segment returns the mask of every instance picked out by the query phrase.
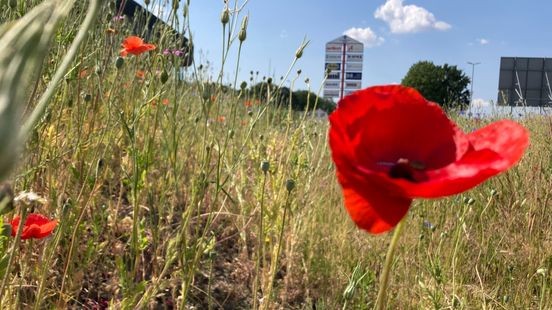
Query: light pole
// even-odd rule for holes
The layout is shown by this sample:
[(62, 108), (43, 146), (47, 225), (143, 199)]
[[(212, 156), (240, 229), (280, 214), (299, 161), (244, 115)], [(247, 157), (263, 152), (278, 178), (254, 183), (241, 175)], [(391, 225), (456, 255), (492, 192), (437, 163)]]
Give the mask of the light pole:
[(471, 86), (470, 95), (470, 106), (473, 102), (473, 94), (474, 76), (474, 70), (475, 66), (481, 64), (480, 62), (466, 62), (472, 66), (471, 80), (470, 82)]

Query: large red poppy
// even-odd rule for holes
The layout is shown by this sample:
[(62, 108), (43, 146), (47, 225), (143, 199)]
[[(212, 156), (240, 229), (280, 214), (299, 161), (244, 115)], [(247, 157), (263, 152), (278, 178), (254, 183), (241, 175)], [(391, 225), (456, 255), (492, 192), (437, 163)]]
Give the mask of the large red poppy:
[(414, 89), (397, 85), (371, 87), (357, 92), (342, 99), (330, 117), (329, 139), (338, 179), (342, 187), (346, 209), (355, 223), (361, 228), (373, 233), (384, 232), (392, 228), (405, 216), (414, 198), (434, 198), (456, 194), (468, 190), (489, 178), (508, 169), (520, 159), (529, 143), (528, 132), (518, 123), (508, 120), (498, 121), (474, 132), (466, 134), (449, 119), (438, 105), (425, 99)]
[(138, 55), (148, 51), (153, 50), (157, 47), (156, 46), (152, 44), (144, 43), (143, 39), (139, 37), (135, 36), (130, 36), (126, 38), (125, 38), (122, 44), (123, 50), (121, 50), (120, 55), (124, 57), (128, 55), (129, 53), (134, 55)]
[[(50, 235), (57, 225), (57, 220), (51, 220), (44, 216), (43, 215), (31, 213), (26, 218), (21, 236), (21, 239), (37, 238), (37, 239), (46, 237)], [(12, 236), (16, 236), (18, 229), (20, 221), (20, 216), (15, 216), (11, 222), (12, 229), (11, 234)]]

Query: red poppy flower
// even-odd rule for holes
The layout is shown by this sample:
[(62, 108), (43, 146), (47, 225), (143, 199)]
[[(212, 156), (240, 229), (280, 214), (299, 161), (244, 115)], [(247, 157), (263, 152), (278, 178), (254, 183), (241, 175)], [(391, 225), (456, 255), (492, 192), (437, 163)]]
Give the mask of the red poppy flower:
[(145, 42), (140, 38), (136, 36), (130, 36), (125, 39), (124, 40), (122, 44), (123, 50), (121, 50), (120, 55), (124, 57), (128, 55), (129, 53), (134, 55), (138, 55), (151, 50), (155, 50), (156, 46), (152, 44), (143, 43)]
[[(21, 239), (38, 238), (36, 239), (43, 238), (49, 236), (57, 225), (57, 220), (51, 220), (44, 216), (43, 215), (31, 213), (27, 217), (25, 221), (21, 237)], [(11, 222), (12, 230), (11, 235), (16, 237), (16, 235), (20, 221), (20, 216), (15, 216)]]
[(330, 116), (329, 139), (338, 179), (343, 191), (345, 206), (354, 222), (361, 228), (373, 233), (384, 232), (392, 228), (405, 216), (414, 198), (434, 198), (456, 194), (468, 190), (489, 178), (510, 168), (521, 158), (529, 142), (528, 132), (514, 121), (504, 120), (493, 123), (477, 131), (466, 134), (452, 121), (445, 114), (438, 105), (425, 99), (414, 89), (397, 85), (372, 87), (356, 92), (340, 101), (337, 108)]
[(140, 79), (144, 79), (145, 77), (145, 72), (142, 70), (137, 70), (135, 74), (136, 78)]

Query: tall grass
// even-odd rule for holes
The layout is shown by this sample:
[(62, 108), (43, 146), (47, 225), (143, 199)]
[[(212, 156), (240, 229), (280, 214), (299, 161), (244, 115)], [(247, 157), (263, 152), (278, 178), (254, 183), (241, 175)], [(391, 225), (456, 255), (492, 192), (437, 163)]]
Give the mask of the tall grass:
[[(158, 48), (148, 54), (117, 60), (121, 41), (135, 29), (132, 21), (118, 19), (110, 1), (106, 1), (94, 26), (28, 140), (17, 170), (9, 177), (15, 191), (32, 191), (46, 198), (46, 203), (17, 204), (14, 212), (33, 211), (57, 218), (60, 223), (52, 238), (22, 241), (16, 248), (11, 237), (0, 238), (0, 250), (14, 261), (4, 275), (3, 308), (139, 308), (218, 309), (263, 308), (368, 309), (375, 304), (378, 278), (390, 235), (371, 236), (355, 228), (345, 211), (327, 145), (327, 121), (274, 104), (277, 83), (268, 83), (269, 96), (255, 97), (248, 87), (259, 78), (254, 74), (242, 87), (222, 85), (223, 72), (213, 74), (207, 64), (197, 61), (185, 71), (185, 79), (179, 79), (178, 57), (161, 53), (175, 44), (162, 35), (151, 40)], [(531, 132), (532, 145), (519, 166), (465, 194), (447, 199), (416, 202), (407, 218), (395, 261), (389, 296), (390, 309), (428, 308), (545, 309), (552, 308), (552, 147), (552, 119), (546, 116), (522, 120)], [(33, 92), (29, 91), (28, 112), (45, 90), (85, 15), (86, 5), (79, 2), (59, 26)], [(241, 29), (242, 4), (232, 2), (228, 23), (221, 23), (223, 60), (231, 49), (247, 48), (247, 41), (236, 40)], [(41, 1), (18, 1), (15, 7), (2, 0), (1, 21), (15, 21)], [(187, 14), (171, 14), (173, 23), (190, 34)], [(466, 130), (485, 125), (486, 120), (457, 119)], [(195, 1), (178, 1), (177, 12), (187, 12)], [(291, 54), (289, 73), (300, 57)]]

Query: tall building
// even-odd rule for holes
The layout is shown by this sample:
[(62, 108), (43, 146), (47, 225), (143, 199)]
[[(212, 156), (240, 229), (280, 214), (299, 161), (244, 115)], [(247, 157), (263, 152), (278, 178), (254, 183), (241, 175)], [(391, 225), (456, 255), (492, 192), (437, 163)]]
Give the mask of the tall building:
[(325, 49), (325, 71), (327, 75), (324, 85), (324, 89), (323, 96), (329, 99), (338, 100), (351, 93), (362, 88), (363, 55), (364, 51), (364, 47), (362, 43), (347, 36), (343, 35), (327, 43)]

